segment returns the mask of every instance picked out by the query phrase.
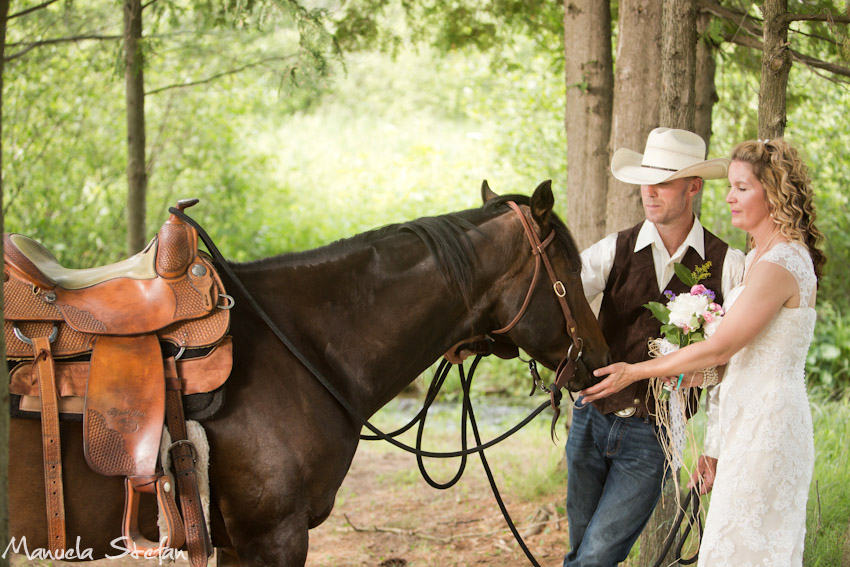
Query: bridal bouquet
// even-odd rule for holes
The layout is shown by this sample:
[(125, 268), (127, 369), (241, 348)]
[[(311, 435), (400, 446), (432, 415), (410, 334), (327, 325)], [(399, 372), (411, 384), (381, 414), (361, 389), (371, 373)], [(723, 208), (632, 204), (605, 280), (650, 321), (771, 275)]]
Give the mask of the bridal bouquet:
[[(674, 265), (676, 276), (684, 283), (690, 287), (690, 292), (677, 295), (669, 290), (663, 292), (668, 301), (665, 305), (656, 301), (643, 305), (651, 311), (653, 316), (663, 323), (661, 331), (664, 336), (663, 340), (678, 348), (703, 340), (713, 334), (724, 314), (723, 308), (714, 302), (715, 293), (698, 282), (710, 276), (711, 261), (690, 271), (682, 264), (678, 263)], [(663, 350), (670, 351), (668, 345), (663, 345)]]
[[(713, 334), (725, 313), (723, 308), (715, 302), (715, 293), (699, 282), (710, 277), (711, 261), (690, 270), (680, 263), (674, 265), (676, 276), (690, 288), (689, 292), (677, 295), (669, 290), (664, 292), (668, 303), (651, 302), (644, 305), (661, 324), (662, 337), (651, 339), (649, 343), (650, 355), (655, 357), (666, 355), (690, 344), (705, 340)], [(674, 388), (665, 381), (654, 379), (649, 382), (657, 400), (656, 409), (658, 423), (669, 433), (666, 439), (660, 439), (673, 469), (678, 469), (683, 463), (682, 454), (685, 438), (685, 408), (688, 392), (679, 390), (684, 376), (680, 374), (675, 390), (677, 395), (672, 395)], [(716, 370), (712, 369), (714, 378), (716, 384)]]

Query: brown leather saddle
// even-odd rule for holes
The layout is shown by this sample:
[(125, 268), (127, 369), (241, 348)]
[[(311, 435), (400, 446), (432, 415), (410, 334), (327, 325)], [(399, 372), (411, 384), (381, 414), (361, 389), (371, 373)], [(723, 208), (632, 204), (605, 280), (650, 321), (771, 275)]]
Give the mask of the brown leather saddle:
[[(198, 249), (198, 236), (195, 229), (173, 214), (145, 249), (127, 260), (105, 266), (83, 270), (65, 268), (40, 243), (19, 234), (4, 234), (4, 331), (10, 371), (10, 393), (19, 400), (20, 410), (41, 413), (48, 526), (52, 550), (65, 550), (64, 506), (59, 435), (59, 412), (82, 414), (85, 458), (92, 469), (100, 474), (125, 476), (126, 498), (122, 532), (128, 545), (148, 555), (158, 555), (168, 548), (187, 547), (193, 567), (206, 564), (212, 548), (200, 504), (194, 466), (194, 448), (187, 439), (182, 395), (217, 390), (229, 376), (232, 365), (232, 342), (227, 334), (233, 300), (227, 295), (209, 256)], [(140, 493), (155, 494), (168, 531), (162, 543), (149, 541), (139, 533), (137, 518)], [(171, 452), (177, 489), (162, 471), (159, 454), (163, 428), (167, 423), (172, 439)], [(195, 199), (178, 201), (180, 211), (199, 202)], [(179, 509), (174, 494), (179, 491)]]

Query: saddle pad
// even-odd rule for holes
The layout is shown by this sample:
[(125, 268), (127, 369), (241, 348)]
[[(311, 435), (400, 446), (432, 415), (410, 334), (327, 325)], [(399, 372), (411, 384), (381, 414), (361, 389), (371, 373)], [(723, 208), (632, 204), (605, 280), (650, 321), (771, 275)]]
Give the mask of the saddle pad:
[(89, 465), (94, 471), (104, 475), (142, 476), (155, 474), (160, 441), (165, 418), (165, 379), (160, 346), (155, 334), (147, 334), (130, 337), (101, 336), (97, 339), (92, 353), (90, 373), (87, 386), (83, 429), (84, 433), (84, 454)]

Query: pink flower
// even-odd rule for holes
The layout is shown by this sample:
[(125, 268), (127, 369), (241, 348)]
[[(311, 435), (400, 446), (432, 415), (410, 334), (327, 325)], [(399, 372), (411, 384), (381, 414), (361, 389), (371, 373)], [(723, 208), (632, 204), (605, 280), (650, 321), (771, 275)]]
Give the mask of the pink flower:
[(691, 295), (702, 295), (706, 293), (707, 289), (704, 285), (700, 284), (693, 285), (690, 291)]
[(715, 318), (715, 313), (709, 310), (706, 311), (702, 313), (702, 317), (707, 324), (709, 324), (713, 322)]

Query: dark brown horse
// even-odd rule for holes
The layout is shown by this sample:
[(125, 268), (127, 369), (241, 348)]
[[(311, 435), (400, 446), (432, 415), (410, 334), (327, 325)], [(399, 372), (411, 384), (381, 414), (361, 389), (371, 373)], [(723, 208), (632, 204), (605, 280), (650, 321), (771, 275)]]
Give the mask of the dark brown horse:
[[(279, 328), (360, 415), (370, 417), (454, 345), (467, 338), (501, 329), (515, 319), (529, 297), (521, 319), (501, 338), (521, 348), (552, 370), (572, 352), (563, 314), (546, 272), (531, 286), (536, 261), (519, 216), (484, 184), (482, 208), (382, 228), (315, 250), (231, 266), (238, 277)], [(309, 530), (326, 520), (357, 448), (361, 425), (280, 342), (227, 277), (224, 283), (237, 302), (231, 316), (235, 356), (233, 373), (226, 385), (226, 402), (216, 417), (204, 423), (211, 449), (212, 531), (220, 560), (237, 560), (244, 565), (300, 566), (306, 562)], [(118, 554), (112, 541), (119, 537), (123, 502), (122, 478), (97, 476), (84, 464), (80, 423), (65, 422), (61, 430), (68, 544), (91, 550), (92, 557)], [(546, 250), (558, 279), (562, 281), (583, 349), (583, 359), (568, 387), (575, 391), (595, 382), (589, 370), (605, 363), (609, 352), (581, 289), (579, 253), (564, 224), (553, 214), (553, 196), (549, 182), (540, 185), (531, 197), (511, 196), (541, 240), (555, 230), (555, 238)], [(11, 430), (10, 504), (12, 537), (26, 536), (29, 549), (47, 546), (39, 422), (14, 419)], [(155, 510), (143, 510), (142, 522), (149, 537), (156, 539)]]

